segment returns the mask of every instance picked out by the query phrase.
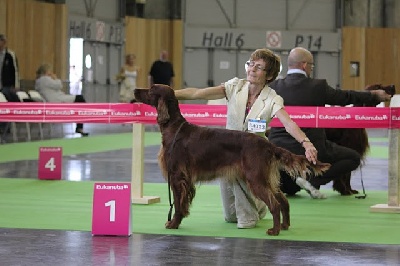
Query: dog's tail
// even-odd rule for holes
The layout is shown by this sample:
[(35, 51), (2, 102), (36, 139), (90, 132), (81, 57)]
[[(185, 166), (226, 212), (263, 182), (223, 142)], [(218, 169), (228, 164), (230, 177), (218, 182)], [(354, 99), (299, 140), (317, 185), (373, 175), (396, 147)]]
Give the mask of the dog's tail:
[(284, 170), (286, 172), (294, 179), (300, 176), (306, 179), (310, 175), (317, 175), (315, 176), (321, 175), (330, 168), (331, 165), (328, 163), (324, 163), (319, 161), (318, 160), (316, 164), (310, 163), (304, 155), (297, 155), (283, 148), (275, 147), (275, 155), (279, 162), (279, 166), (280, 170)]

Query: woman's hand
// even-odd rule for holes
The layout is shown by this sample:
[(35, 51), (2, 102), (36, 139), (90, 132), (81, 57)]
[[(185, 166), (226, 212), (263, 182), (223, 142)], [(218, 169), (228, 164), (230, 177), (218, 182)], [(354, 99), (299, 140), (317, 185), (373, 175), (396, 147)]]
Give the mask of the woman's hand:
[(115, 80), (118, 82), (122, 82), (125, 78), (125, 74), (118, 73), (120, 74), (116, 75)]
[(316, 164), (317, 160), (317, 150), (312, 143), (308, 141), (303, 143), (303, 146), (305, 150), (305, 155), (308, 160), (314, 164)]

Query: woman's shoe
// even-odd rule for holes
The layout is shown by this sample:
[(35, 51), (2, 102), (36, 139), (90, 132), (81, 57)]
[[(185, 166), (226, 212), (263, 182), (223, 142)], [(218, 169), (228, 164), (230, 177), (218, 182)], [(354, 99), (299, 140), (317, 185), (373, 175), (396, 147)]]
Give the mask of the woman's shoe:
[(83, 136), (88, 136), (89, 134), (90, 133), (84, 132), (82, 128), (77, 128), (75, 132), (82, 135)]

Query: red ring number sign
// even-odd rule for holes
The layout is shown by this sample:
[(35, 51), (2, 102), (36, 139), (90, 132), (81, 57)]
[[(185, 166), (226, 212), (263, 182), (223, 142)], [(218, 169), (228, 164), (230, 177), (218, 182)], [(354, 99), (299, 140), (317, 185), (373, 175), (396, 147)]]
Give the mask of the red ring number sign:
[(38, 174), (38, 178), (42, 180), (60, 180), (62, 176), (62, 147), (40, 147), (39, 150)]
[(131, 217), (131, 183), (95, 183), (94, 186), (92, 220), (92, 235), (102, 235), (125, 236), (129, 236), (132, 234)]

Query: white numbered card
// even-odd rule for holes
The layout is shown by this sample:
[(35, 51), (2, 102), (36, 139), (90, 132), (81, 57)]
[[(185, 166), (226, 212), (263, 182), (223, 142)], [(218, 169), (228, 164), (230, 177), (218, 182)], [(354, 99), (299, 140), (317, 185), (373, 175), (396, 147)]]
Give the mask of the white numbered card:
[(265, 132), (267, 127), (266, 122), (266, 120), (249, 119), (248, 124), (248, 131), (253, 132)]

